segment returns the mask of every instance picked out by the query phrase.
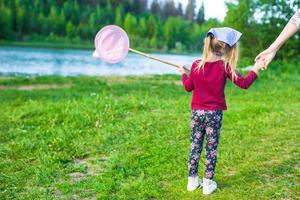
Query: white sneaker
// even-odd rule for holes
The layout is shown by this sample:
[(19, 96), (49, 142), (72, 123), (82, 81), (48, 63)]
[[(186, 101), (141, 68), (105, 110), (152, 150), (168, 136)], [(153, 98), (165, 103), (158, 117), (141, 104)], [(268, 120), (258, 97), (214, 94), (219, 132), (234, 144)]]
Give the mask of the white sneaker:
[(201, 180), (199, 180), (198, 176), (194, 177), (188, 177), (188, 181), (187, 188), (188, 191), (193, 191), (199, 187), (202, 187), (202, 183)]
[(205, 194), (205, 195), (213, 193), (217, 188), (217, 183), (214, 181), (209, 179), (203, 178), (203, 194)]

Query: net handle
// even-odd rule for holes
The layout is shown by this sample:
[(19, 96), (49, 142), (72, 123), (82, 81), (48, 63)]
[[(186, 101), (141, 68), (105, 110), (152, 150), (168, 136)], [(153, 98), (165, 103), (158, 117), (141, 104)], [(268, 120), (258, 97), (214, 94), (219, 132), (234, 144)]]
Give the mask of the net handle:
[[(155, 60), (162, 63), (178, 68), (182, 67), (180, 66), (182, 65), (178, 65), (165, 60), (160, 59), (156, 57), (154, 57), (148, 54), (146, 54), (137, 50), (130, 48), (129, 47), (129, 51), (130, 51), (139, 55), (149, 58), (153, 60)], [(187, 70), (185, 67), (184, 68)]]

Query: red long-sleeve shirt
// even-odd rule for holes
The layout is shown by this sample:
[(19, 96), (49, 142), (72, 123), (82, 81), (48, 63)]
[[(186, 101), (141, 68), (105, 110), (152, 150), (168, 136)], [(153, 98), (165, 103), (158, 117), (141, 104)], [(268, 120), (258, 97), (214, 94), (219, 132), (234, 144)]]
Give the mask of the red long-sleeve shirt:
[(246, 89), (250, 87), (252, 83), (256, 80), (257, 76), (254, 71), (250, 71), (247, 77), (243, 77), (240, 73), (237, 72), (237, 76), (234, 80), (228, 68), (226, 69), (224, 62), (220, 60), (213, 62), (206, 62), (204, 67), (200, 70), (196, 69), (196, 68), (201, 60), (196, 60), (192, 65), (191, 70), (189, 76), (185, 74), (182, 75), (182, 82), (184, 86), (186, 91), (190, 92), (193, 91), (191, 106), (194, 111), (194, 109), (207, 110), (225, 110), (227, 109), (225, 97), (224, 90), (226, 83), (227, 78), (231, 80), (234, 84), (241, 88)]

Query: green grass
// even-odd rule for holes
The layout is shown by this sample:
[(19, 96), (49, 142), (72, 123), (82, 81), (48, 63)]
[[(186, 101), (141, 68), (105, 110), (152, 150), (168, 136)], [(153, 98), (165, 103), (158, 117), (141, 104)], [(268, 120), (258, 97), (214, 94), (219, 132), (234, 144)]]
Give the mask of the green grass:
[[(0, 199), (123, 199), (295, 199), (299, 199), (300, 183), (299, 163), (300, 105), (300, 73), (280, 73), (271, 70), (264, 73), (260, 79), (247, 91), (243, 91), (228, 83), (226, 92), (229, 111), (225, 111), (218, 154), (218, 159), (215, 179), (219, 186), (217, 192), (209, 196), (203, 196), (200, 189), (192, 193), (186, 192), (187, 166), (189, 146), (190, 95), (184, 91), (179, 81), (179, 76), (111, 77), (38, 77), (24, 78), (20, 77), (0, 78), (0, 107), (1, 111), (0, 120)], [(17, 90), (18, 86), (35, 84), (70, 84), (71, 88), (23, 91)], [(200, 177), (203, 173), (203, 153), (200, 163)]]

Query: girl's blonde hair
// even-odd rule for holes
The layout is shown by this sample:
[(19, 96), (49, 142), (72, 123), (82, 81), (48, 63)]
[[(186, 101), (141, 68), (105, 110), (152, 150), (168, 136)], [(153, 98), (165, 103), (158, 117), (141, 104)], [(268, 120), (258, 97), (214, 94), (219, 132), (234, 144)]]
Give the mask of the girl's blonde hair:
[(204, 43), (203, 53), (203, 57), (200, 63), (198, 64), (197, 69), (199, 70), (204, 68), (204, 66), (208, 59), (209, 54), (213, 53), (214, 54), (223, 58), (224, 63), (227, 71), (228, 69), (232, 75), (232, 79), (235, 79), (237, 75), (236, 74), (237, 65), (238, 57), (238, 45), (236, 44), (232, 47), (225, 43), (216, 39), (211, 35), (210, 35), (205, 38)]

